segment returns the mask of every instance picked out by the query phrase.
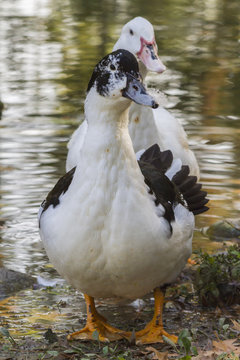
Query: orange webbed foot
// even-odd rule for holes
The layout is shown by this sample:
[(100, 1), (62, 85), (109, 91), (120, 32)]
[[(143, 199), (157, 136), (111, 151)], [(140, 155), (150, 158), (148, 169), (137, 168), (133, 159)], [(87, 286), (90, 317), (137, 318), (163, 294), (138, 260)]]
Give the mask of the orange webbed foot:
[(156, 288), (154, 291), (154, 297), (155, 301), (154, 310), (154, 314), (152, 320), (148, 323), (144, 329), (137, 332), (136, 333), (136, 344), (147, 344), (163, 342), (163, 336), (165, 336), (175, 343), (176, 343), (178, 339), (177, 336), (169, 334), (164, 330), (163, 325), (162, 318), (162, 314), (164, 302), (164, 295), (160, 289), (161, 288)]
[(84, 328), (67, 336), (67, 340), (98, 340), (104, 342), (108, 342), (118, 340), (124, 338), (128, 338), (130, 334), (114, 327), (107, 323), (106, 319), (101, 315), (97, 311), (95, 307), (94, 298), (91, 297), (85, 294), (85, 299), (87, 307), (87, 320), (86, 324)]

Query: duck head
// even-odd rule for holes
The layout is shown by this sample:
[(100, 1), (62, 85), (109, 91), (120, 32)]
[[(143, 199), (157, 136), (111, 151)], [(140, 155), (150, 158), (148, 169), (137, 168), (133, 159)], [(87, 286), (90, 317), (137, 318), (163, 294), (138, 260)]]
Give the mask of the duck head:
[(123, 26), (121, 34), (119, 39), (114, 46), (113, 50), (121, 49), (125, 49), (129, 51), (136, 56), (139, 61), (143, 63), (148, 71), (152, 71), (154, 72), (161, 73), (166, 70), (166, 68), (158, 56), (158, 50), (157, 45), (155, 39), (153, 27), (151, 23), (147, 20), (141, 17), (136, 17)]
[[(133, 101), (139, 104), (149, 106), (156, 109), (158, 105), (152, 96), (148, 94), (142, 82), (142, 79), (139, 70), (138, 63), (134, 55), (127, 50), (119, 49), (106, 56), (96, 65), (88, 85), (87, 91), (88, 93), (93, 89), (101, 96), (109, 100), (119, 100), (125, 98)], [(126, 105), (130, 105), (130, 101), (128, 101)]]

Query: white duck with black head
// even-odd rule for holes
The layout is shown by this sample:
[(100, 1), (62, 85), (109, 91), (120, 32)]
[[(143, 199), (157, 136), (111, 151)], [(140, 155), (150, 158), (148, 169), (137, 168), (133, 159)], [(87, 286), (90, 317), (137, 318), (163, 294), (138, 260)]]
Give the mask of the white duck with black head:
[(94, 331), (98, 331), (99, 339), (103, 341), (115, 340), (124, 337), (130, 339), (131, 333), (113, 328), (97, 311), (94, 304), (94, 297), (115, 297), (129, 299), (140, 297), (154, 289), (155, 303), (154, 319), (144, 329), (136, 333), (136, 341), (140, 343), (159, 342), (164, 334), (176, 342), (177, 338), (164, 332), (161, 320), (163, 297), (159, 287), (174, 280), (184, 266), (191, 253), (192, 236), (194, 227), (194, 215), (207, 210), (205, 192), (200, 191), (201, 185), (196, 184), (196, 177), (189, 177), (189, 168), (176, 165), (170, 151), (161, 152), (157, 145), (149, 148), (137, 162), (128, 129), (128, 110), (132, 101), (153, 108), (157, 108), (156, 102), (146, 91), (142, 83), (137, 61), (131, 53), (125, 50), (118, 50), (103, 58), (95, 68), (89, 83), (85, 105), (85, 115), (88, 122), (88, 127), (78, 160), (77, 166), (60, 179), (42, 204), (39, 214), (40, 234), (50, 260), (62, 276), (71, 284), (85, 294), (87, 309), (87, 325), (81, 330), (67, 337), (69, 338), (92, 339)]
[[(183, 128), (177, 119), (171, 115), (168, 111), (159, 105), (157, 112), (151, 109), (134, 103), (131, 105), (129, 115), (129, 130), (135, 152), (147, 148), (156, 143), (164, 150), (170, 149), (175, 157), (180, 158), (184, 164), (189, 165), (191, 174), (199, 177), (199, 168), (194, 154), (189, 147), (187, 136)], [(147, 20), (141, 17), (136, 17), (124, 25), (119, 38), (114, 46), (113, 50), (121, 49), (125, 49), (129, 51), (135, 56), (138, 61), (141, 75), (144, 79), (148, 71), (152, 71), (161, 74), (166, 68), (158, 56), (158, 48), (155, 39), (154, 30), (152, 24)], [(86, 119), (73, 134), (68, 144), (68, 154), (66, 164), (67, 172), (76, 165), (79, 154), (84, 140), (88, 125)]]

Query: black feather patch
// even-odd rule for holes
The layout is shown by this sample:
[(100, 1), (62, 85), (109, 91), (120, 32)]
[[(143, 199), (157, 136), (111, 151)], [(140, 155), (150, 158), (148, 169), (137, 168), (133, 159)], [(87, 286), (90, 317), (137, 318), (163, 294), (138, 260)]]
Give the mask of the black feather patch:
[(185, 165), (183, 165), (180, 172), (176, 173), (173, 178), (174, 178), (174, 183), (177, 185), (181, 184), (186, 178), (187, 180), (188, 174), (189, 176), (190, 171), (189, 167)]
[(184, 193), (186, 197), (190, 197), (195, 195), (201, 190), (202, 186), (202, 184), (198, 183), (197, 183), (189, 189), (184, 192), (186, 193)]
[(165, 173), (167, 170), (171, 165), (173, 160), (173, 156), (170, 150), (165, 151), (161, 152), (159, 146), (156, 144), (154, 144), (144, 152), (141, 156), (140, 160), (146, 162), (150, 163)]
[(173, 209), (173, 204), (175, 200), (175, 191), (174, 186), (170, 180), (165, 176), (164, 172), (160, 170), (150, 163), (146, 161), (139, 160), (139, 165), (145, 180), (145, 183), (149, 186), (151, 193), (155, 194), (156, 198), (155, 202), (156, 206), (160, 204), (165, 208), (165, 214), (163, 215), (169, 223), (171, 229), (172, 231), (171, 222), (175, 219)]
[(197, 182), (197, 177), (195, 176), (189, 176), (189, 174), (186, 178), (186, 173), (185, 166), (182, 166), (181, 170), (174, 175), (172, 179), (173, 183), (177, 186), (188, 206), (188, 209), (195, 215), (200, 214), (208, 210), (209, 208), (205, 206), (208, 202), (210, 200), (206, 198), (207, 194), (207, 192), (203, 191), (201, 191), (202, 185), (198, 183)]
[(156, 144), (149, 148), (143, 153), (138, 162), (146, 184), (150, 187), (150, 192), (154, 194), (156, 198), (155, 202), (156, 206), (160, 204), (164, 207), (165, 211), (164, 218), (168, 221), (171, 232), (172, 230), (171, 222), (175, 220), (173, 208), (173, 205), (177, 202), (183, 203), (181, 196), (176, 187), (168, 178), (165, 173), (171, 165), (173, 160), (173, 156), (170, 150), (161, 152), (159, 146)]
[(189, 176), (190, 171), (188, 165), (183, 165), (180, 170), (173, 177), (171, 181), (164, 173), (172, 166), (173, 156), (170, 150), (161, 152), (159, 147), (156, 143), (145, 151), (140, 158), (139, 165), (146, 182), (150, 189), (150, 193), (154, 193), (156, 197), (155, 204), (157, 205), (161, 203), (165, 210), (164, 218), (168, 221), (171, 229), (171, 222), (175, 220), (174, 215), (173, 207), (179, 203), (185, 206), (196, 215), (208, 210), (208, 206), (205, 206), (209, 200), (206, 197), (207, 193), (201, 190), (202, 185), (197, 183), (197, 179), (196, 176)]
[(59, 197), (67, 191), (72, 181), (75, 171), (76, 167), (72, 169), (58, 180), (58, 181), (51, 191), (48, 194), (46, 198), (41, 205), (43, 209), (43, 212), (47, 210), (47, 208), (52, 204), (54, 208), (60, 203), (59, 198)]

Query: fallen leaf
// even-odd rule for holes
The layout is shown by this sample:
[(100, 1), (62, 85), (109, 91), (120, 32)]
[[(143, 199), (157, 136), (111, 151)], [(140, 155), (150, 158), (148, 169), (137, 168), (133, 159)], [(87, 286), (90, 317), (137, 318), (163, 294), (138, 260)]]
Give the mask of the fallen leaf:
[(240, 346), (234, 343), (238, 340), (236, 339), (220, 340), (218, 337), (218, 341), (212, 341), (212, 343), (213, 349), (207, 350), (200, 350), (198, 355), (194, 357), (192, 357), (192, 360), (214, 360), (218, 359), (218, 355), (223, 355), (224, 352), (226, 354), (226, 358), (225, 356), (224, 359), (235, 360), (235, 359), (239, 359), (238, 355), (240, 354)]
[(232, 320), (233, 326), (234, 324), (233, 328), (238, 331), (240, 332), (240, 323), (238, 321), (234, 320)]
[(236, 337), (235, 339), (221, 340), (217, 341), (213, 341), (212, 343), (214, 348), (218, 351), (227, 352), (225, 353), (233, 352), (236, 354), (240, 354), (240, 347), (233, 344), (237, 341)]
[(199, 353), (199, 355), (195, 357), (192, 357), (192, 360), (216, 360), (216, 353), (212, 351), (206, 351), (208, 352), (203, 352)]
[(156, 349), (152, 347), (147, 347), (146, 350), (147, 350), (154, 353), (154, 357), (151, 359), (158, 360), (168, 360), (168, 352), (162, 352), (162, 353), (160, 352)]

